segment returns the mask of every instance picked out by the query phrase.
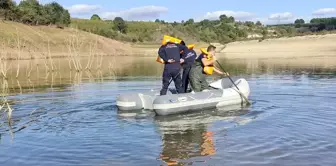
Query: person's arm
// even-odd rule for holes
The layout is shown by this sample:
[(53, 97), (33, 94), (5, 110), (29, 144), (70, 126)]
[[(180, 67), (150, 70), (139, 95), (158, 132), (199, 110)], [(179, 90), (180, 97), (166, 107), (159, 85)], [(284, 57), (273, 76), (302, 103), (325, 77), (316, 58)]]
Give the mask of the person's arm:
[(184, 53), (181, 54), (180, 62), (181, 64), (185, 62), (186, 57), (187, 53), (186, 55), (188, 48), (187, 47), (181, 44), (178, 44), (179, 51)]
[(188, 51), (188, 47), (185, 46), (181, 44), (178, 44), (179, 52), (182, 52), (183, 50), (182, 57), (182, 59), (184, 55), (185, 56)]
[(189, 52), (189, 53), (185, 55), (184, 59), (194, 58), (195, 60), (196, 56), (196, 52), (192, 51)]
[(168, 60), (166, 56), (165, 48), (161, 46), (158, 51), (159, 56), (166, 62), (168, 62)]
[(223, 72), (214, 66), (214, 70), (217, 74), (224, 75), (224, 72)]
[(186, 53), (184, 51), (181, 55), (180, 53), (180, 62), (181, 64), (185, 62)]
[(214, 71), (219, 74), (222, 75), (229, 76), (229, 73), (221, 71), (221, 70), (214, 66)]

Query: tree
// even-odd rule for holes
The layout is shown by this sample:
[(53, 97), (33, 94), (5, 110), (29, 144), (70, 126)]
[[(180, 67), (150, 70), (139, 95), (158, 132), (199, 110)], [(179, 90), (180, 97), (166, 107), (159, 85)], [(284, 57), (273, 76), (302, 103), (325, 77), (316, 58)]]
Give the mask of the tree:
[(235, 21), (234, 17), (230, 16), (228, 19), (229, 22), (231, 23), (235, 22)]
[(265, 40), (267, 38), (268, 32), (266, 28), (263, 28), (262, 31), (262, 35), (263, 35), (262, 39)]
[(66, 26), (70, 25), (71, 21), (71, 17), (69, 12), (67, 11), (69, 10), (65, 10), (62, 12), (61, 19), (61, 24), (66, 25)]
[(294, 23), (297, 24), (304, 24), (306, 22), (302, 19), (296, 19)]
[(315, 18), (311, 19), (310, 23), (316, 24), (321, 23), (323, 23), (329, 25), (336, 25), (336, 18), (334, 17), (330, 17), (332, 18)]
[[(43, 6), (42, 10), (42, 14), (43, 13), (41, 18), (44, 18), (46, 22), (44, 23), (47, 24), (53, 24), (64, 25), (68, 26), (70, 23), (70, 15), (68, 11), (64, 9), (61, 5), (56, 2), (52, 2)], [(43, 24), (41, 21), (40, 24)]]
[(221, 22), (226, 22), (228, 18), (227, 17), (224, 13), (222, 16), (221, 14), (219, 18)]
[(258, 26), (262, 26), (262, 23), (259, 21), (257, 21), (256, 24)]
[(98, 16), (100, 15), (94, 14), (92, 15), (90, 20), (100, 20), (102, 19)]
[(188, 20), (183, 24), (186, 25), (190, 25), (194, 24), (194, 19), (190, 19)]
[(21, 21), (24, 23), (33, 24), (37, 25), (38, 24), (40, 19), (41, 19), (41, 7), (38, 1), (36, 0), (26, 0), (24, 1), (20, 1), (20, 4), (18, 5), (19, 9), (22, 14)]
[(224, 13), (222, 16), (221, 14), (219, 18), (220, 22), (227, 23), (231, 23), (235, 22), (235, 21), (234, 17), (230, 16), (231, 17), (227, 17)]
[(56, 2), (49, 3), (44, 5), (41, 5), (38, 0), (25, 0), (20, 1), (19, 5), (15, 5), (15, 1), (11, 0), (0, 0), (0, 10), (5, 18), (7, 20), (16, 21), (28, 24), (35, 25), (47, 25), (49, 24), (66, 25), (66, 26), (70, 24), (70, 15), (68, 11), (64, 9), (61, 5)]
[(10, 10), (10, 4), (11, 0), (0, 0), (0, 14), (4, 16), (5, 20), (7, 20), (8, 11)]
[(254, 22), (250, 21), (247, 21), (243, 24), (249, 27), (253, 27), (254, 26)]
[(16, 5), (14, 1), (10, 0), (0, 0), (0, 15), (3, 15), (5, 20), (11, 19), (13, 15), (13, 13), (17, 11), (16, 9)]
[(160, 20), (158, 19), (155, 20), (156, 23), (160, 23)]
[(200, 21), (199, 25), (205, 27), (207, 27), (211, 25), (211, 21), (207, 19)]
[(113, 22), (114, 22), (114, 26), (115, 25), (117, 30), (122, 33), (126, 34), (127, 28), (127, 26), (124, 20), (120, 17), (116, 17)]
[(11, 0), (0, 0), (0, 9), (7, 10), (9, 10), (11, 6), (11, 4), (14, 2)]

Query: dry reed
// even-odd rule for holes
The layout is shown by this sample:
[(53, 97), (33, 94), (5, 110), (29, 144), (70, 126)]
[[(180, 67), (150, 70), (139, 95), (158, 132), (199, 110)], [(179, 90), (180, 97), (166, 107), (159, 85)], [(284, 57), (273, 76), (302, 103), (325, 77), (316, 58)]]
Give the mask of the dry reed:
[(0, 98), (1, 96), (0, 104), (1, 104), (0, 108), (1, 107), (0, 111), (4, 112), (2, 113), (7, 113), (7, 120), (10, 127), (11, 125), (11, 119), (13, 110), (10, 105), (8, 100), (9, 92), (8, 83), (7, 79), (5, 79), (3, 78), (1, 82), (1, 85), (2, 83)]

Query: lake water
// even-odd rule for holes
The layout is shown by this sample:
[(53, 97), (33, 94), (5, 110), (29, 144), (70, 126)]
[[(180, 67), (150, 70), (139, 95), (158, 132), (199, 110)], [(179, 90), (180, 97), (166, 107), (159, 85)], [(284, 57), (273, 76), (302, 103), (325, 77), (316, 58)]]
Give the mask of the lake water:
[[(10, 130), (5, 118), (1, 119), (0, 136), (0, 163), (7, 166), (44, 165), (53, 166), (86, 165), (242, 165), (335, 165), (336, 147), (336, 71), (331, 67), (298, 66), (285, 64), (280, 65), (250, 62), (224, 63), (226, 67), (233, 77), (246, 79), (250, 85), (252, 106), (244, 108), (236, 106), (210, 110), (205, 110), (187, 114), (159, 117), (152, 112), (148, 111), (125, 112), (117, 110), (115, 98), (118, 94), (133, 91), (138, 91), (156, 88), (160, 89), (161, 85), (160, 76), (162, 72), (162, 66), (144, 61), (104, 62), (109, 63), (114, 62), (110, 68), (106, 67), (100, 71), (82, 72), (78, 73), (65, 69), (67, 62), (56, 63), (59, 69), (53, 73), (46, 72), (41, 64), (39, 70), (35, 62), (24, 63), (21, 67), (21, 75), (15, 80), (16, 70), (10, 71), (8, 82), (10, 93), (8, 99), (13, 103), (12, 126)], [(29, 63), (33, 71), (29, 79), (25, 77)]]

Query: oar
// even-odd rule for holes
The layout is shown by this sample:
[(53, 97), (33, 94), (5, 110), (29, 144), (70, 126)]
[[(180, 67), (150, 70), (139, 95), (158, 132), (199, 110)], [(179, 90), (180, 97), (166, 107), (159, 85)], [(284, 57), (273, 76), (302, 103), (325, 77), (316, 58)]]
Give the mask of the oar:
[(175, 76), (173, 77), (175, 78), (171, 78), (169, 82), (169, 86), (170, 84), (170, 83), (180, 75), (180, 73), (179, 73)]
[[(175, 76), (173, 77), (175, 78), (171, 78), (168, 84), (168, 88), (169, 86), (173, 80), (177, 78), (179, 75), (180, 77), (180, 72)], [(176, 91), (177, 93), (177, 88)]]
[[(238, 90), (237, 92), (245, 99), (248, 105), (251, 105), (250, 101), (247, 99), (248, 98), (244, 96), (246, 95), (242, 94), (242, 93), (236, 85), (229, 75), (227, 75), (228, 77)], [(226, 72), (219, 62), (216, 60), (217, 63), (224, 72)]]

